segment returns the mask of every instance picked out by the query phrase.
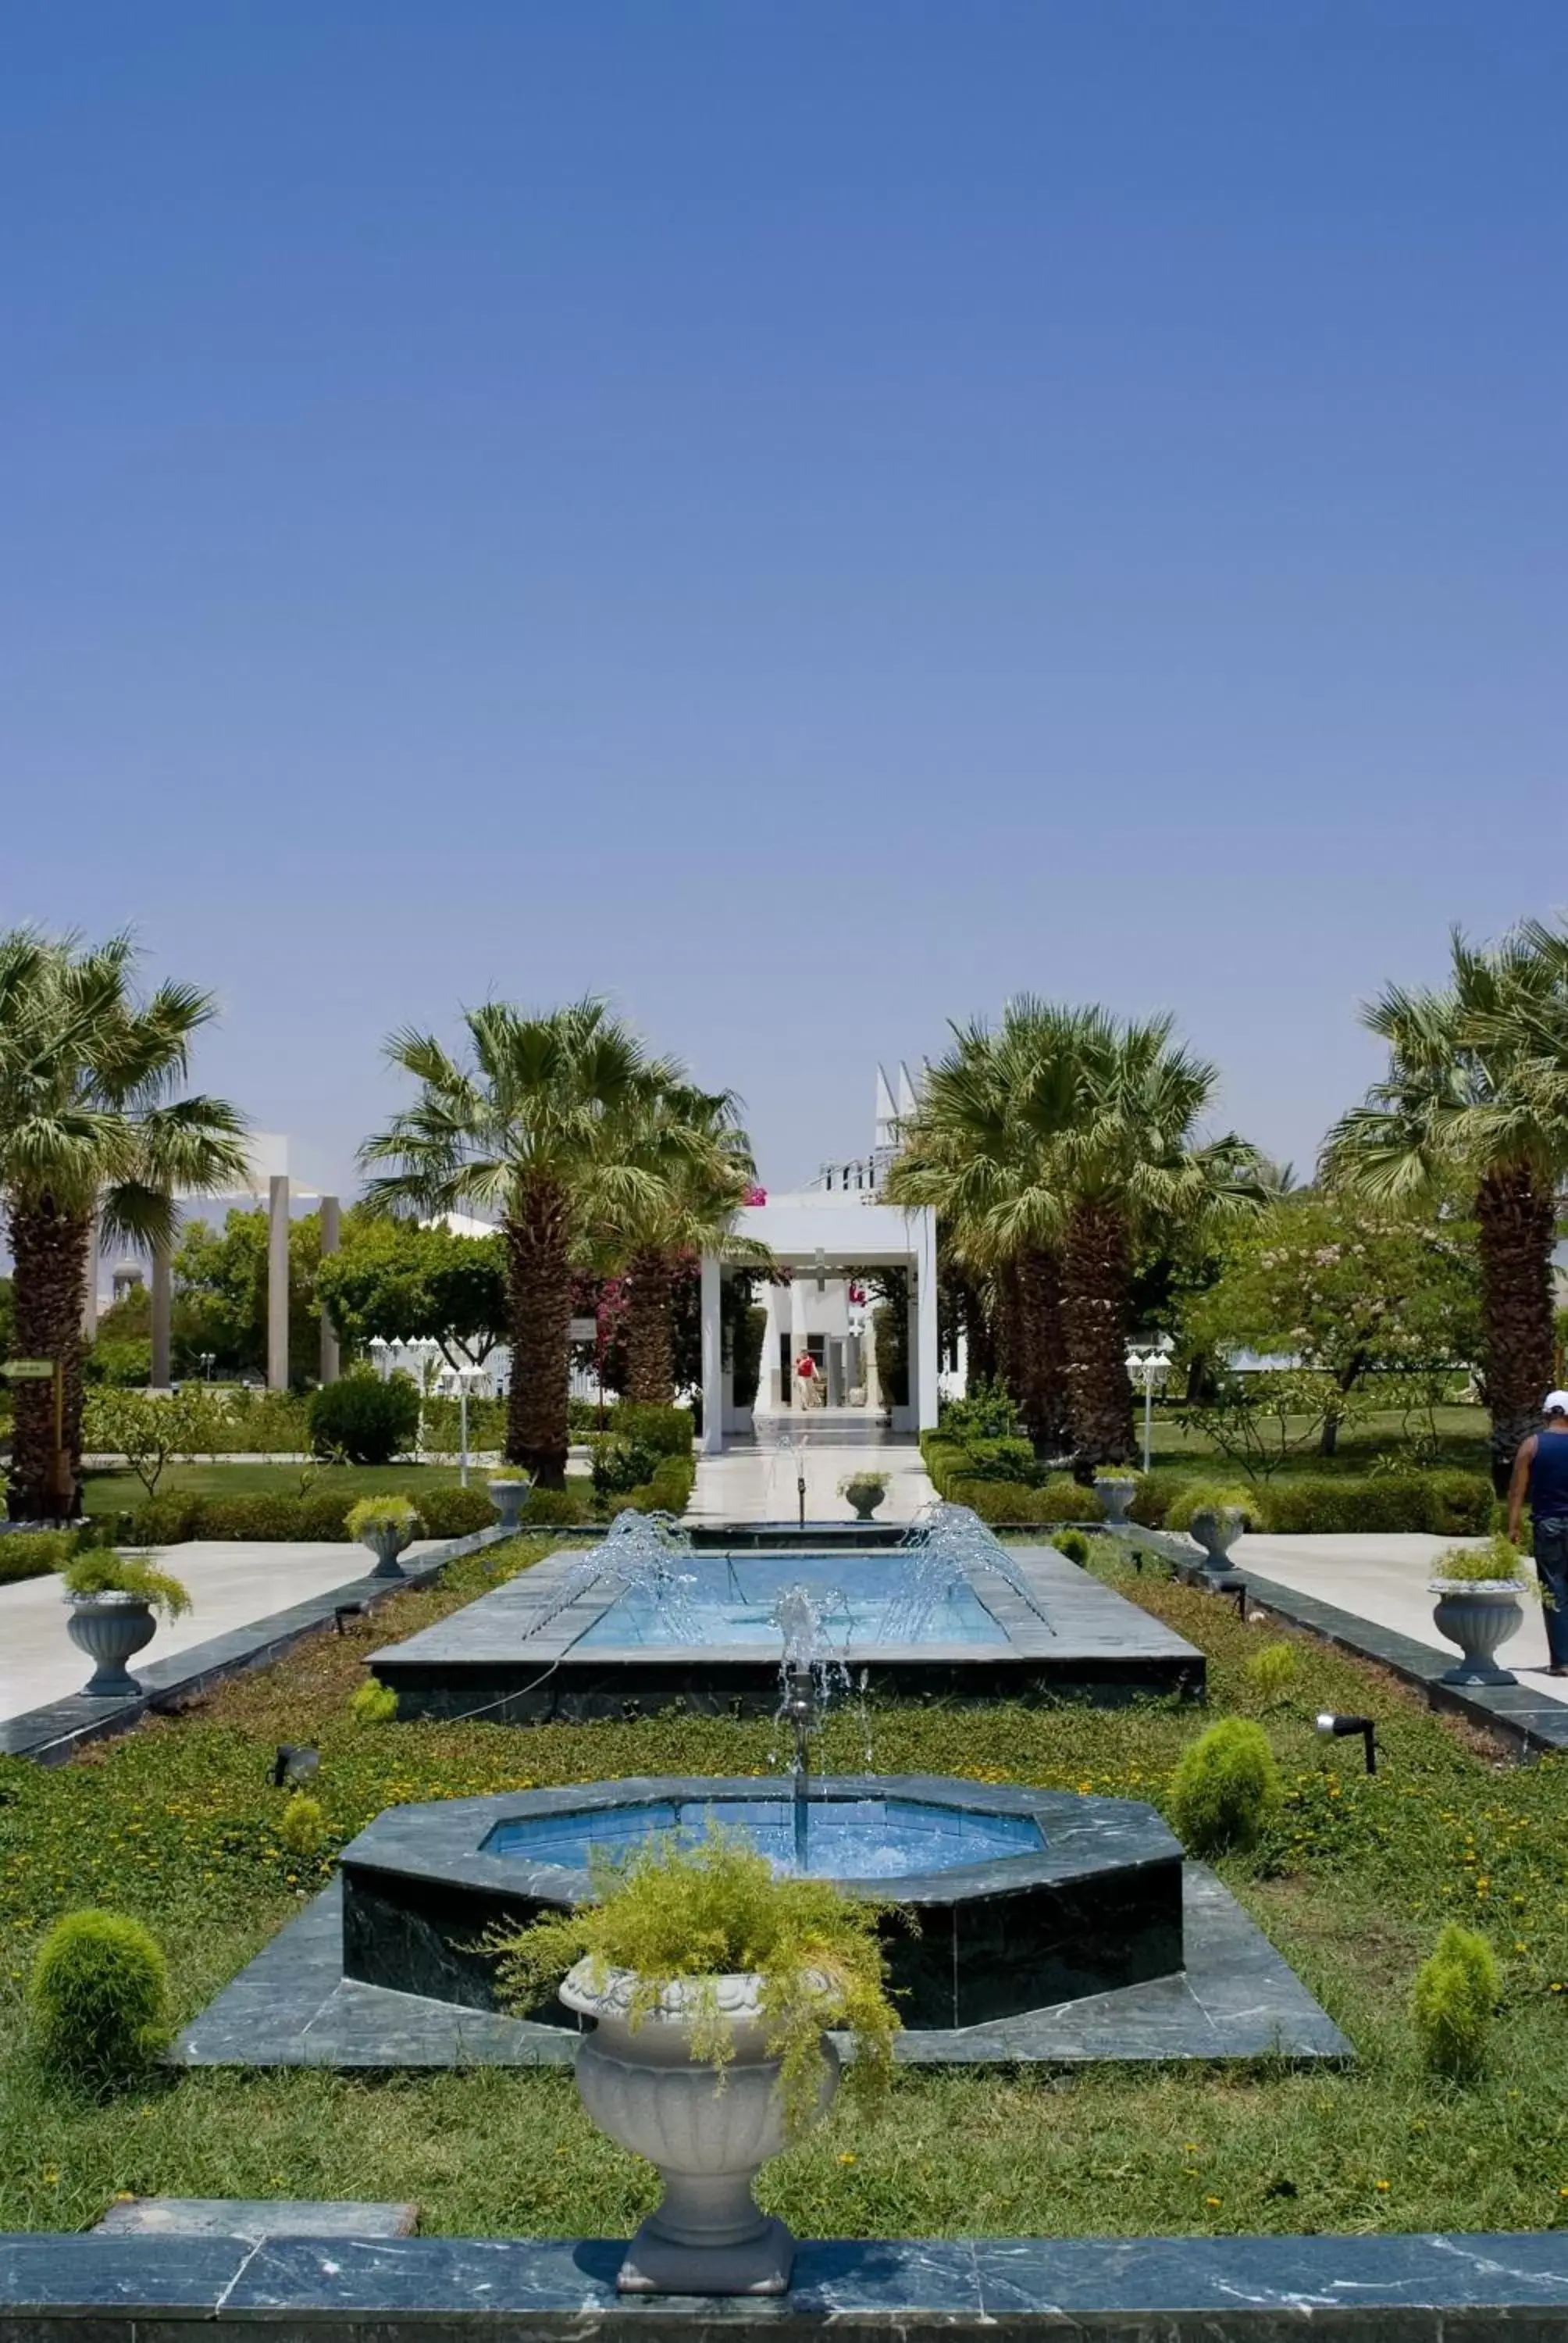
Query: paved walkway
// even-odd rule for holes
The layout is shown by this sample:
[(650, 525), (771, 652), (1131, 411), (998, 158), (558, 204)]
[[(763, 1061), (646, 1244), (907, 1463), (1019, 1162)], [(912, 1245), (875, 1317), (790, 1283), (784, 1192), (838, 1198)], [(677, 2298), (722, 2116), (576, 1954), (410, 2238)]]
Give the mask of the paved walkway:
[[(184, 1583), (192, 1597), (192, 1610), (171, 1625), (160, 1619), (155, 1639), (130, 1666), (166, 1659), (366, 1576), (375, 1564), (362, 1545), (343, 1542), (295, 1542), (193, 1541), (165, 1550), (158, 1564)], [(54, 1574), (0, 1588), (0, 1722), (79, 1693), (92, 1671), (92, 1662), (69, 1640), (59, 1580)], [(417, 1541), (407, 1552), (410, 1561), (429, 1551), (439, 1541)]]
[(890, 1486), (875, 1517), (882, 1521), (907, 1521), (935, 1496), (918, 1447), (912, 1441), (867, 1438), (874, 1427), (820, 1423), (807, 1426), (804, 1447), (780, 1448), (769, 1432), (755, 1446), (732, 1450), (719, 1457), (700, 1457), (687, 1519), (793, 1522), (799, 1513), (798, 1478), (803, 1470), (807, 1484), (805, 1510), (807, 1520), (842, 1521), (853, 1519), (853, 1509), (838, 1492), (839, 1482), (855, 1470), (869, 1470), (888, 1474)]
[[(1231, 1549), (1231, 1560), (1263, 1578), (1312, 1595), (1356, 1616), (1396, 1631), (1436, 1651), (1457, 1656), (1456, 1647), (1444, 1641), (1432, 1624), (1433, 1601), (1426, 1588), (1435, 1556), (1452, 1544), (1480, 1543), (1414, 1534), (1365, 1534), (1354, 1535), (1247, 1535)], [(1527, 1600), (1521, 1631), (1499, 1650), (1499, 1660), (1545, 1697), (1568, 1703), (1568, 1680), (1546, 1676), (1546, 1642), (1541, 1609), (1533, 1599)]]

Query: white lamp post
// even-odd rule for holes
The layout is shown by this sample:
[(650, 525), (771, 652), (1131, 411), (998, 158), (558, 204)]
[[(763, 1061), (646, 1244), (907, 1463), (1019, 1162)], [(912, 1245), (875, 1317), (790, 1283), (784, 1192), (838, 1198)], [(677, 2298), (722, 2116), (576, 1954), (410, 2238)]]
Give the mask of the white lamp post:
[(1151, 1470), (1152, 1396), (1157, 1384), (1162, 1383), (1170, 1367), (1170, 1355), (1174, 1347), (1173, 1337), (1161, 1336), (1144, 1349), (1130, 1344), (1125, 1355), (1125, 1363), (1129, 1374), (1142, 1390), (1143, 1401), (1142, 1470), (1146, 1475)]
[(448, 1367), (442, 1370), (437, 1379), (440, 1388), (456, 1393), (459, 1402), (459, 1483), (467, 1488), (468, 1470), (468, 1419), (467, 1411), (469, 1392), (481, 1386), (487, 1379), (485, 1369), (470, 1365), (460, 1369)]

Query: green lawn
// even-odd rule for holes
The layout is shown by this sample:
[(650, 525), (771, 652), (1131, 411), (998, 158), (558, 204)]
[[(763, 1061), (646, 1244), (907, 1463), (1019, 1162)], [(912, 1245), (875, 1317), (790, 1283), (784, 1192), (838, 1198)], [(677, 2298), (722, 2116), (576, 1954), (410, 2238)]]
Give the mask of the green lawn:
[[(1537, 2228), (1568, 2215), (1568, 1772), (1556, 1761), (1514, 1767), (1373, 1669), (1300, 1641), (1298, 1681), (1265, 1717), (1289, 1785), (1286, 1809), (1258, 1857), (1222, 1865), (1229, 1882), (1358, 2046), (1359, 2065), (1342, 2073), (1102, 2066), (1082, 2074), (906, 2071), (884, 2116), (869, 2125), (843, 2112), (763, 2175), (763, 2200), (809, 2235)], [(177, 1719), (160, 1719), (54, 1772), (0, 1760), (0, 2227), (89, 2226), (115, 2193), (417, 2198), (431, 2231), (624, 2234), (652, 2201), (652, 2175), (592, 2131), (564, 2072), (487, 2070), (367, 2080), (303, 2072), (176, 2075), (101, 2108), (74, 2104), (44, 2089), (27, 2060), (21, 1990), (36, 1936), (59, 1910), (102, 1902), (138, 1913), (167, 1946), (182, 2016), (192, 2016), (316, 1888), (329, 1865), (292, 1860), (278, 1845), (267, 1767), (281, 1738), (320, 1746), (319, 1790), (337, 1845), (388, 1803), (636, 1773), (768, 1770), (773, 1727), (682, 1715), (583, 1726), (354, 1725), (345, 1708), (366, 1652), (470, 1597), (487, 1582), (483, 1557), (455, 1565), (441, 1591), (399, 1595), (356, 1636), (320, 1639)], [(876, 1765), (1160, 1797), (1175, 1755), (1203, 1718), (1152, 1704), (1131, 1711), (876, 1709), (871, 1719)], [(1444, 1918), (1456, 1914), (1488, 1930), (1504, 1963), (1506, 1996), (1485, 2080), (1471, 2089), (1432, 2083), (1422, 2074), (1406, 2014), (1411, 1976)], [(1241, 1625), (1229, 1604), (1100, 1560), (1120, 1584), (1210, 1653), (1214, 1707), (1261, 1713), (1246, 1663), (1278, 1630)], [(1321, 1742), (1311, 1719), (1329, 1705), (1370, 1711), (1381, 1720), (1382, 1767), (1366, 1779), (1357, 1745)], [(829, 1723), (824, 1765), (863, 1764), (859, 1724)]]
[[(1333, 1458), (1322, 1458), (1312, 1442), (1288, 1458), (1279, 1471), (1294, 1475), (1330, 1473), (1363, 1473), (1409, 1447), (1413, 1423), (1399, 1411), (1382, 1411), (1342, 1430)], [(1479, 1407), (1453, 1406), (1435, 1411), (1438, 1451), (1429, 1461), (1437, 1467), (1487, 1473), (1490, 1469), (1488, 1412)], [(1152, 1421), (1151, 1462), (1156, 1466), (1211, 1473), (1221, 1453), (1211, 1440), (1182, 1427), (1171, 1413), (1156, 1405)], [(1292, 1435), (1308, 1431), (1307, 1419), (1291, 1420)], [(1141, 1453), (1141, 1413), (1136, 1420)]]

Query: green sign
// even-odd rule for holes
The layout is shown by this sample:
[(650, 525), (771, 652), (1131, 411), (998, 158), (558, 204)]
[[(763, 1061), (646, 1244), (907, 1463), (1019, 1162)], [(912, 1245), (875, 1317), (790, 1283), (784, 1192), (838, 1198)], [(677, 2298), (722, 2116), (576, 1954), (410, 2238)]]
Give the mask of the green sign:
[(54, 1362), (47, 1360), (27, 1359), (12, 1359), (0, 1363), (0, 1373), (10, 1380), (40, 1380), (51, 1378), (55, 1371)]

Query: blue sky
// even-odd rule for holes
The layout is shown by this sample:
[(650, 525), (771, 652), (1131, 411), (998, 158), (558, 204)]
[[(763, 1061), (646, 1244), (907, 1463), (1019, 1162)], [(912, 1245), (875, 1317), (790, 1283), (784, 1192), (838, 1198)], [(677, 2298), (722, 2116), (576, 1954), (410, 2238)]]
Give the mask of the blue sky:
[(384, 1032), (497, 991), (538, 1004), (599, 988), (708, 1081), (737, 1086), (776, 1185), (869, 1140), (872, 1064), (940, 1048), (945, 1024), (1022, 990), (1168, 1009), (1225, 1073), (1224, 1118), (1299, 1163), (1376, 1066), (1354, 1005), (1388, 976), (1436, 976), (1452, 920), (1480, 933), (1568, 902), (1563, 817), (1568, 9), (1426, 0), (57, 0), (9, 12), (0, 39), (0, 918), (140, 930), (151, 961), (216, 986), (226, 1010), (199, 1071), (337, 1176), (399, 1092), (377, 1054)]

